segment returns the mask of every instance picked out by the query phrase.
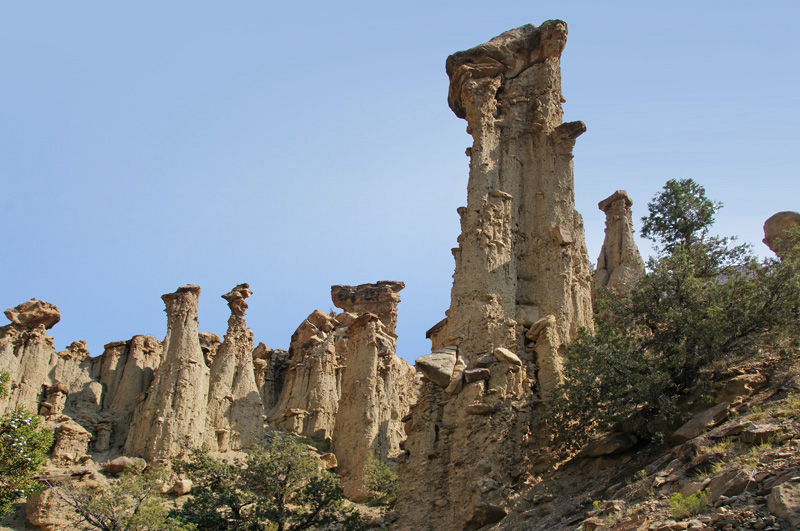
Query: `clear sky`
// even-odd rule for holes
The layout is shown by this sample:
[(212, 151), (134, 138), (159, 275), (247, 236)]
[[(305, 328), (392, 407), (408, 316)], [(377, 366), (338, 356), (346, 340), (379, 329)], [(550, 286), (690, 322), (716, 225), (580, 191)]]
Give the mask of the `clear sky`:
[(330, 285), (405, 280), (399, 312), (399, 354), (410, 361), (430, 351), (424, 332), (443, 317), (448, 304), (458, 225), (457, 207), (465, 203), (468, 171), (466, 123), (447, 109), (445, 59), (451, 53), (477, 45), (510, 28), (558, 17), (569, 24), (569, 40), (562, 59), (565, 121), (583, 120), (588, 128), (575, 148), (576, 206), (585, 218), (589, 255), (595, 262), (603, 240), (604, 218), (596, 204), (619, 188), (632, 195), (636, 220), (646, 212), (646, 204), (669, 178), (694, 178), (726, 206), (718, 216), (717, 232), (754, 243), (759, 255), (769, 253), (761, 242), (763, 220), (779, 210), (800, 210), (800, 30), (800, 3), (793, 1), (535, 1), (273, 2), (141, 1), (3, 2), (0, 6), (0, 205), (4, 250), (0, 265), (0, 310), (35, 297), (57, 304), (63, 319), (51, 332), (59, 349), (80, 338), (87, 341), (93, 356), (102, 354), (103, 344), (140, 334), (165, 335), (166, 321), (160, 296), (190, 282), (201, 286), (200, 329), (223, 335), (229, 313), (221, 294), (244, 281), (254, 290), (247, 317), (256, 339), (274, 348), (286, 348), (294, 328), (314, 309), (330, 310)]

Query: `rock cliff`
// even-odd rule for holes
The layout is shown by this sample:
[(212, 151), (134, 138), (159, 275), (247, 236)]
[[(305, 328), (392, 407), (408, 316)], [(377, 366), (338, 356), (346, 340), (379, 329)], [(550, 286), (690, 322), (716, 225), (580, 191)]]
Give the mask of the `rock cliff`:
[(525, 469), (542, 463), (529, 463), (530, 450), (544, 445), (541, 428), (531, 425), (537, 403), (559, 383), (564, 349), (580, 327), (592, 329), (591, 280), (582, 219), (574, 208), (572, 153), (576, 138), (586, 130), (582, 122), (562, 123), (560, 56), (566, 42), (567, 28), (563, 21), (547, 21), (539, 27), (528, 25), (505, 33), (485, 44), (450, 56), (445, 67), (450, 78), (449, 105), (458, 117), (465, 118), (474, 144), (466, 150), (470, 160), (467, 206), (460, 208), (461, 232), (454, 254), (456, 264), (451, 302), (446, 319), (429, 331), (435, 353), (417, 360), (417, 368), (425, 375), (421, 397), (406, 420), (407, 455), (401, 459), (399, 509), (405, 529), (476, 529), (505, 516), (510, 488)]
[(637, 281), (645, 272), (645, 265), (634, 239), (631, 207), (633, 203), (625, 190), (619, 190), (599, 203), (598, 208), (606, 214), (605, 239), (597, 263), (596, 271), (593, 277), (594, 289), (606, 288), (620, 294), (630, 291)]

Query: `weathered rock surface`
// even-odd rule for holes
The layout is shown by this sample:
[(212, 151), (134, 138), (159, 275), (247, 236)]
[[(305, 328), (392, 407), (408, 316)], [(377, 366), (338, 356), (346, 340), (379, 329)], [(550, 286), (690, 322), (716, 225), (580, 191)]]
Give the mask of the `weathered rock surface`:
[(800, 213), (788, 211), (779, 212), (767, 219), (764, 225), (764, 229), (765, 237), (763, 241), (773, 252), (780, 256), (782, 251), (776, 244), (776, 240), (783, 239), (785, 231), (795, 226), (800, 226)]
[(168, 328), (164, 346), (164, 357), (156, 371), (146, 398), (137, 406), (124, 448), (125, 455), (142, 457), (150, 461), (184, 454), (189, 447), (200, 447), (204, 441), (205, 423), (201, 419), (205, 419), (208, 399), (209, 369), (206, 365), (199, 341), (197, 312), (200, 287), (192, 285), (181, 286), (175, 293), (163, 294), (168, 320)]
[(27, 328), (35, 328), (41, 325), (47, 329), (51, 328), (60, 321), (60, 313), (57, 307), (51, 303), (38, 300), (34, 298), (13, 308), (7, 309), (4, 313), (11, 322), (17, 325)]
[[(563, 21), (547, 21), (539, 27), (529, 25), (506, 32), (490, 42), (448, 57), (446, 68), (450, 78), (449, 105), (458, 117), (466, 118), (474, 143), (466, 152), (471, 158), (467, 206), (458, 209), (461, 220), (451, 301), (446, 320), (428, 331), (434, 350), (455, 346), (465, 369), (488, 368), (490, 379), (444, 384), (445, 367), (439, 379), (430, 368), (407, 426), (407, 455), (401, 458), (398, 508), (405, 529), (472, 530), (502, 519), (507, 512), (510, 488), (528, 464), (531, 452), (545, 445), (544, 431), (530, 427), (536, 403), (560, 383), (563, 349), (576, 335), (579, 327), (592, 328), (591, 280), (582, 219), (574, 208), (572, 153), (576, 138), (586, 130), (582, 122), (562, 123), (560, 56), (566, 42), (567, 27)], [(486, 358), (492, 354), (499, 364)]]
[(227, 300), (231, 313), (228, 323), (228, 330), (214, 357), (210, 370), (210, 378), (206, 424), (206, 442), (213, 450), (222, 452), (249, 448), (261, 441), (264, 431), (264, 408), (256, 381), (253, 360), (253, 335), (251, 330), (247, 328), (244, 316), (247, 306), (246, 300), (252, 293), (247, 284), (240, 284), (222, 297)]
[(387, 332), (391, 334), (395, 333), (397, 318), (397, 306), (400, 301), (399, 293), (406, 285), (401, 281), (380, 281), (374, 284), (364, 284), (357, 286), (350, 286), (336, 285), (331, 287), (331, 294), (334, 305), (346, 312), (355, 314), (370, 313), (376, 314), (384, 324)]
[(337, 462), (337, 470), (342, 476), (345, 495), (362, 500), (366, 493), (362, 481), (368, 455), (383, 459), (400, 454), (400, 442), (405, 438), (401, 420), (406, 414), (412, 398), (415, 373), (407, 363), (396, 356), (394, 326), (396, 322), (396, 307), (400, 299), (397, 293), (404, 286), (397, 281), (355, 286), (333, 286), (332, 293), (333, 302), (345, 311), (335, 316), (316, 310), (303, 322), (293, 336), (289, 351), (289, 359), (280, 395), (269, 414), (272, 424), (322, 443), (330, 443)]
[(606, 214), (605, 238), (597, 263), (597, 267), (593, 279), (594, 289), (606, 288), (621, 294), (630, 291), (638, 280), (645, 272), (645, 265), (634, 239), (631, 207), (633, 203), (625, 190), (619, 190), (598, 204), (598, 208)]

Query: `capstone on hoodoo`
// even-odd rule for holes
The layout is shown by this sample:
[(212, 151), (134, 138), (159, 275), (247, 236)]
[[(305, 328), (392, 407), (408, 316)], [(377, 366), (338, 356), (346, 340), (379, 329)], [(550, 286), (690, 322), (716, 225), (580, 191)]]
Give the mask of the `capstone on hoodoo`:
[(406, 420), (407, 454), (401, 458), (398, 508), (403, 529), (474, 530), (504, 517), (512, 484), (524, 471), (543, 464), (528, 461), (533, 449), (544, 446), (541, 431), (531, 424), (538, 403), (560, 383), (562, 358), (566, 344), (575, 337), (580, 327), (592, 329), (591, 279), (582, 218), (574, 209), (572, 153), (576, 138), (586, 130), (582, 122), (562, 123), (560, 56), (566, 42), (567, 24), (554, 19), (537, 27), (528, 25), (507, 32), (482, 45), (450, 56), (445, 67), (450, 78), (449, 103), (456, 115), (467, 120), (474, 144), (466, 150), (471, 162), (466, 206), (458, 209), (461, 220), (451, 301), (446, 319), (428, 332), (435, 352), (418, 360), (417, 367), (425, 376), (420, 399)]

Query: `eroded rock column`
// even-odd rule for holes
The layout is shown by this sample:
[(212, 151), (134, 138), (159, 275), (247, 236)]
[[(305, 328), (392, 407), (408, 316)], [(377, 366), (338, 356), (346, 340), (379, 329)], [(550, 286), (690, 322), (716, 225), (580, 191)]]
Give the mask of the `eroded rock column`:
[(426, 376), (421, 398), (406, 423), (408, 453), (400, 467), (401, 486), (398, 507), (406, 529), (476, 529), (504, 517), (512, 487), (525, 470), (531, 470), (531, 449), (543, 446), (537, 427), (530, 425), (538, 402), (559, 384), (565, 347), (581, 327), (592, 329), (591, 282), (582, 218), (574, 209), (572, 153), (576, 138), (586, 130), (582, 122), (562, 123), (560, 56), (566, 42), (567, 28), (563, 21), (547, 21), (539, 27), (528, 25), (505, 33), (483, 45), (449, 56), (446, 67), (450, 78), (449, 105), (458, 117), (465, 118), (474, 144), (466, 150), (470, 160), (467, 206), (459, 209), (462, 230), (454, 254), (456, 265), (448, 318), (429, 332), (435, 352), (418, 360), (417, 366)]
[(248, 306), (245, 300), (252, 294), (248, 284), (240, 284), (230, 292), (222, 296), (226, 300), (231, 311), (227, 332), (213, 359), (210, 372), (209, 399), (206, 421), (206, 440), (210, 448), (219, 451), (247, 449), (262, 440), (264, 428), (264, 409), (255, 378), (252, 352), (253, 348), (253, 335), (251, 330), (247, 328), (244, 315)]
[(597, 266), (593, 281), (595, 290), (605, 288), (620, 294), (628, 293), (645, 273), (645, 265), (634, 239), (631, 208), (633, 203), (625, 190), (619, 190), (599, 203), (598, 208), (606, 214), (605, 239), (597, 262)]
[(208, 397), (209, 370), (205, 363), (198, 337), (198, 322), (197, 313), (200, 288), (194, 285), (181, 286), (175, 293), (163, 294), (168, 320), (168, 329), (164, 344), (164, 357), (155, 374), (147, 395), (135, 411), (124, 449), (127, 455), (142, 457), (149, 461), (183, 455), (189, 448), (198, 447), (203, 444)]

